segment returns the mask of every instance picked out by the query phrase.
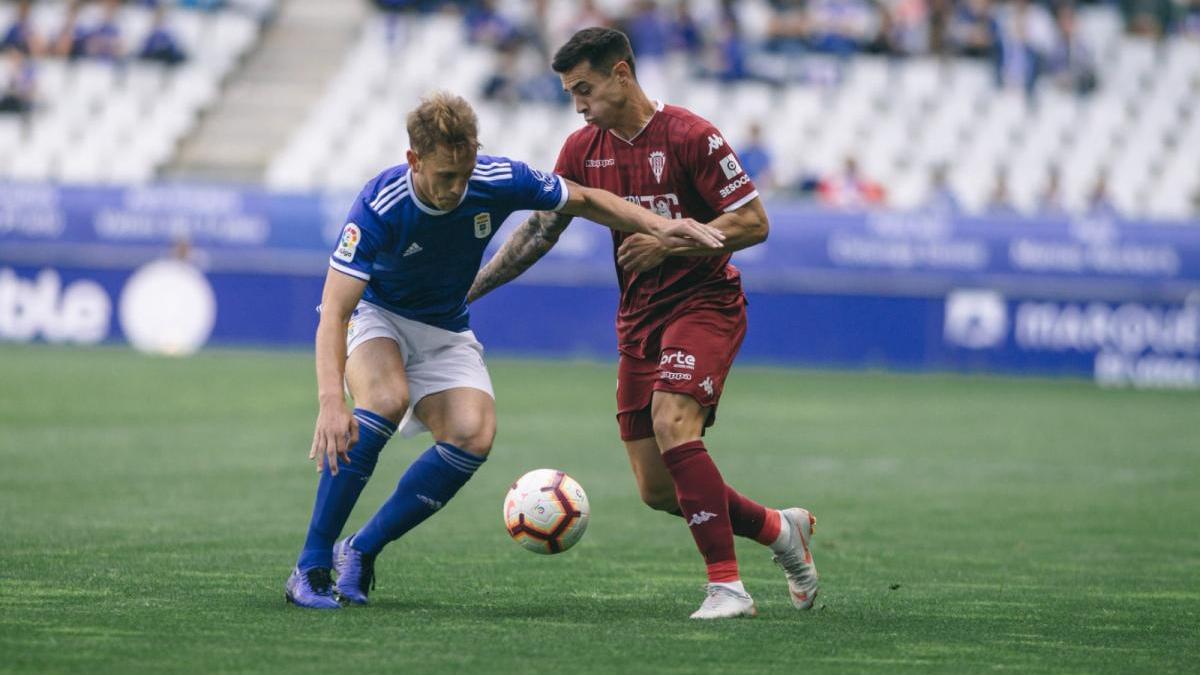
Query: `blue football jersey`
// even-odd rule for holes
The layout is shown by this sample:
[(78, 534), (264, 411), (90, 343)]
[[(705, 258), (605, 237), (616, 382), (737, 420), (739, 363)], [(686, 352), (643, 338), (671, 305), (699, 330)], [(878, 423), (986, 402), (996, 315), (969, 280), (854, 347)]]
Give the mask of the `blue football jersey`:
[(565, 205), (569, 193), (562, 177), (533, 170), (524, 163), (502, 157), (480, 156), (459, 206), (445, 212), (421, 202), (415, 192), (407, 163), (385, 170), (366, 185), (355, 200), (330, 261), (331, 268), (368, 282), (363, 300), (410, 319), (459, 333), (469, 328), (469, 315), (465, 299), (479, 268), (486, 247), (497, 230), (512, 212), (523, 210), (559, 210)]

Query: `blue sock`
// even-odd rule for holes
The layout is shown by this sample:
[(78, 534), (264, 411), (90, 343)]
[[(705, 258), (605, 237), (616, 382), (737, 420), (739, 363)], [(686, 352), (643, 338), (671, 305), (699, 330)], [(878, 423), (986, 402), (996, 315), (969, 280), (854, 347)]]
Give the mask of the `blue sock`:
[(301, 571), (316, 567), (332, 568), (332, 547), (345, 524), (358, 498), (375, 468), (382, 448), (396, 430), (396, 425), (379, 415), (357, 407), (353, 413), (359, 425), (359, 440), (349, 452), (350, 464), (340, 463), (338, 475), (333, 476), (328, 469), (321, 473), (312, 516), (304, 546), (296, 564)]
[(439, 442), (423, 453), (408, 469), (402, 477), (396, 490), (372, 518), (353, 538), (352, 544), (355, 549), (368, 554), (378, 554), (386, 544), (398, 538), (425, 520), (447, 503), (486, 460), (447, 443)]

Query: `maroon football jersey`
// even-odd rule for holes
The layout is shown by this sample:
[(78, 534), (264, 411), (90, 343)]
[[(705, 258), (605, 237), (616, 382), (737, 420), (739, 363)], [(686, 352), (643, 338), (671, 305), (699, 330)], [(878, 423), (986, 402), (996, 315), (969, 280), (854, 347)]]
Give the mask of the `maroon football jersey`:
[[(684, 108), (660, 104), (646, 126), (630, 142), (590, 124), (567, 137), (554, 172), (584, 186), (605, 189), (666, 217), (689, 217), (706, 224), (723, 213), (742, 207), (759, 194), (724, 137), (712, 124)], [(727, 254), (708, 257), (671, 256), (656, 268), (638, 274), (616, 268), (622, 298), (616, 320), (620, 351), (638, 358), (656, 356), (658, 335), (677, 313), (698, 307), (725, 306), (743, 301), (740, 275)], [(618, 246), (629, 235), (613, 231), (614, 261)]]

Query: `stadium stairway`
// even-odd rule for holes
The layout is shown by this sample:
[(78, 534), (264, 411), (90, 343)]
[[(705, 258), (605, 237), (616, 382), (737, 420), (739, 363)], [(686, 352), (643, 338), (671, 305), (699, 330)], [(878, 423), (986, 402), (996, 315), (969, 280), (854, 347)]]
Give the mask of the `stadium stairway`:
[(240, 70), (236, 71), (218, 102), (181, 146), (180, 151), (165, 172), (168, 177), (212, 181), (259, 181), (271, 157), (278, 153), (312, 106), (320, 97), (342, 62), (342, 56), (357, 38), (367, 3), (320, 0), (283, 0), (273, 22), (266, 27), (260, 44)]

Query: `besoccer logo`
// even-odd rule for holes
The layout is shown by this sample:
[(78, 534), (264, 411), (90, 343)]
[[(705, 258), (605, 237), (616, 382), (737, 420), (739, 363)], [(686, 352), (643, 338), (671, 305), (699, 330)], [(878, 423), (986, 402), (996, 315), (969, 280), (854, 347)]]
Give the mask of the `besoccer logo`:
[(665, 154), (661, 151), (654, 151), (649, 154), (649, 161), (657, 183), (661, 182), (661, 179), (665, 169)]
[(708, 155), (710, 156), (717, 150), (724, 146), (725, 142), (721, 136), (717, 134), (708, 135)]

